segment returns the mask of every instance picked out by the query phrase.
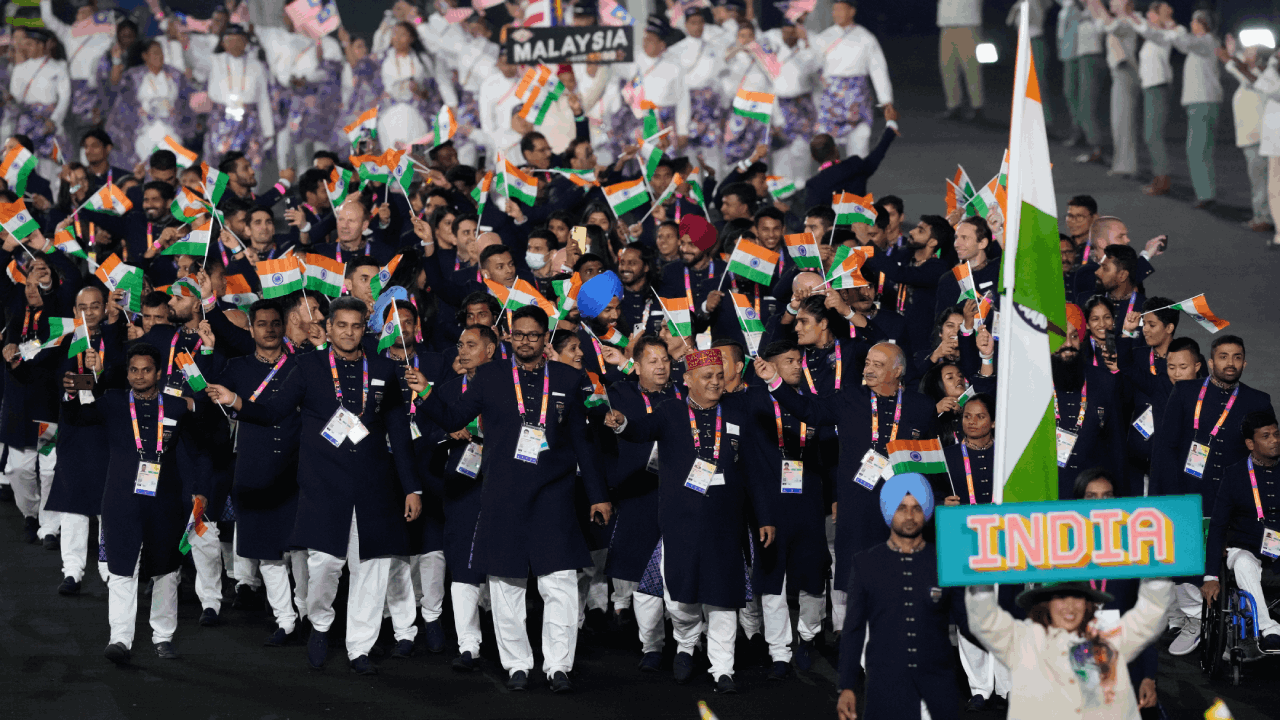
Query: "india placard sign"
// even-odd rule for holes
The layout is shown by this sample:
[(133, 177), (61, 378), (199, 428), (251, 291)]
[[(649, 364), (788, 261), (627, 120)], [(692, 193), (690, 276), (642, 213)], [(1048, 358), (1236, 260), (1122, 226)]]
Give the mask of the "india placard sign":
[(938, 507), (935, 514), (940, 586), (962, 586), (1003, 583), (1037, 583), (1105, 579), (1202, 575), (1204, 571), (1204, 544), (1200, 495), (950, 506)]
[(634, 58), (631, 27), (579, 26), (553, 26), (544, 27), (516, 28), (508, 34), (505, 49), (511, 62), (518, 65), (593, 63), (607, 64), (632, 62)]

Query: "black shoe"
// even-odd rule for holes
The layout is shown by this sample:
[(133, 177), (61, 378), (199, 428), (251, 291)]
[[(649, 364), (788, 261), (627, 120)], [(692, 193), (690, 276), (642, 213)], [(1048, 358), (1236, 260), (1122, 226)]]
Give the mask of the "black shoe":
[(553, 693), (560, 694), (570, 693), (573, 690), (571, 682), (564, 671), (558, 671), (553, 674), (550, 683), (550, 688)]
[(212, 608), (205, 608), (202, 612), (199, 620), (199, 624), (204, 627), (217, 627), (221, 622), (218, 611)]
[(80, 583), (69, 576), (64, 578), (64, 580), (58, 588), (58, 593), (65, 596), (76, 595), (80, 594)]
[(295, 633), (286, 632), (283, 628), (279, 627), (264, 641), (264, 646), (269, 647), (281, 647), (287, 645), (294, 636)]
[(412, 657), (414, 653), (414, 642), (411, 640), (400, 640), (396, 642), (390, 655), (391, 658), (406, 659)]
[(807, 672), (811, 669), (815, 652), (814, 642), (801, 640), (797, 646), (793, 659), (798, 670)]
[(0, 501), (14, 503), (14, 494), (10, 485), (0, 485)]
[(528, 676), (526, 671), (516, 671), (510, 675), (506, 685), (507, 689), (514, 692), (519, 691), (519, 692), (526, 691), (528, 686)]
[(261, 611), (264, 607), (264, 591), (255, 589), (249, 585), (242, 584), (235, 586), (235, 596), (231, 606), (240, 611)]
[(764, 666), (769, 666), (772, 661), (768, 644), (765, 640), (762, 633), (753, 634), (748, 640), (747, 651), (747, 656), (753, 664)]
[(171, 660), (180, 658), (180, 655), (175, 651), (171, 642), (166, 641), (154, 645), (154, 649), (157, 656), (162, 659)]
[(327, 632), (318, 631), (313, 629), (308, 639), (307, 658), (310, 667), (317, 670), (322, 669), (327, 656), (328, 646)]
[(659, 672), (662, 655), (660, 652), (650, 652), (644, 654), (637, 668), (642, 672)]
[(737, 690), (736, 685), (732, 677), (727, 675), (721, 675), (716, 681), (714, 691), (718, 694), (737, 694)]
[(60, 545), (59, 539), (57, 535), (50, 534), (43, 537), (43, 547), (47, 550), (59, 550)]
[(1259, 641), (1259, 647), (1264, 652), (1280, 652), (1280, 635), (1264, 635)]
[(789, 673), (789, 664), (785, 662), (775, 661), (767, 678), (772, 681), (780, 681), (786, 679)]
[(679, 684), (686, 684), (690, 679), (693, 672), (693, 658), (692, 654), (684, 652), (678, 652), (673, 663), (673, 674), (675, 681)]
[(629, 634), (633, 633), (636, 627), (636, 621), (633, 609), (628, 607), (613, 612), (613, 619), (615, 630), (624, 634)]
[(479, 662), (477, 658), (473, 656), (471, 652), (467, 651), (462, 653), (461, 655), (453, 660), (452, 665), (453, 670), (460, 672), (473, 672), (479, 669)]
[(362, 655), (350, 661), (349, 666), (352, 672), (359, 675), (376, 675), (378, 671), (371, 662), (368, 655)]
[(604, 610), (598, 609), (591, 609), (586, 612), (582, 630), (591, 635), (603, 634), (608, 630), (609, 626), (608, 615)]
[(969, 700), (966, 705), (966, 712), (984, 712), (987, 708), (987, 703), (985, 698), (979, 694), (974, 694)]
[(1002, 711), (1007, 710), (1009, 705), (1007, 697), (996, 694), (994, 694), (987, 700), (987, 706), (992, 709), (998, 711)]
[(445, 649), (445, 633), (441, 622), (437, 620), (425, 623), (423, 630), (423, 641), (428, 652), (435, 654), (442, 653)]
[(23, 539), (26, 544), (36, 544), (39, 540), (38, 534), (39, 524), (37, 518), (31, 517), (26, 517), (24, 521)]
[(117, 665), (128, 665), (131, 661), (131, 651), (122, 643), (117, 642), (108, 645), (104, 651), (104, 655), (108, 660)]

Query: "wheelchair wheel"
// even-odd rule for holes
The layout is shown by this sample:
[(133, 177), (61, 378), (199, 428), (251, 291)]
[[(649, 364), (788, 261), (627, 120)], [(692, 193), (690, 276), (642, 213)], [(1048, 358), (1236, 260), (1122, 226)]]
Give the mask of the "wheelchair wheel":
[(1226, 592), (1220, 592), (1218, 601), (1213, 603), (1205, 602), (1202, 609), (1202, 633), (1200, 651), (1200, 665), (1202, 672), (1206, 674), (1211, 682), (1221, 677), (1226, 664), (1222, 656), (1227, 646), (1228, 638), (1227, 616), (1222, 607)]

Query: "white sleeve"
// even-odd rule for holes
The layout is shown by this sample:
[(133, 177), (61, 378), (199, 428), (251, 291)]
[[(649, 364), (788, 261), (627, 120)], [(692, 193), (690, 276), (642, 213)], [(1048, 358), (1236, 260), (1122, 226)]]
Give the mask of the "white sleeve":
[(70, 26), (62, 22), (53, 11), (51, 0), (40, 0), (40, 10), (41, 18), (45, 25), (49, 29), (55, 34), (64, 45), (69, 44), (70, 38)]
[[(459, 107), (459, 98), (452, 80), (453, 73), (443, 58), (437, 58), (434, 64), (433, 76), (438, 87), (444, 105), (455, 109)], [(434, 124), (434, 118), (427, 118), (428, 125)]]
[(598, 66), (597, 73), (581, 98), (584, 111), (593, 107), (603, 96), (612, 77), (612, 64), (604, 64)]
[(892, 86), (888, 72), (887, 63), (877, 39), (871, 37), (868, 49), (868, 71), (880, 105), (891, 104), (893, 100)]
[(259, 122), (261, 126), (264, 140), (269, 141), (274, 139), (276, 132), (268, 87), (268, 70), (259, 62), (253, 59), (252, 63), (257, 69), (257, 104), (259, 116)]
[(677, 74), (676, 91), (677, 93), (675, 115), (676, 135), (683, 137), (688, 136), (691, 119), (691, 99), (689, 91), (684, 82), (684, 74)]
[(1013, 667), (1016, 659), (1014, 653), (1019, 644), (1026, 629), (1024, 624), (1015, 620), (1009, 613), (999, 606), (993, 586), (972, 586), (965, 589), (965, 600), (968, 623), (972, 635), (981, 641), (982, 645), (1007, 667)]
[(68, 112), (71, 95), (71, 84), (68, 70), (62, 62), (63, 67), (58, 68), (55, 79), (57, 95), (57, 103), (51, 117), (55, 125), (62, 125)]
[(162, 46), (165, 56), (165, 63), (185, 74), (187, 66), (181, 44), (170, 41), (166, 41)]
[(354, 77), (352, 69), (349, 63), (344, 62), (341, 77), (341, 93), (343, 110), (349, 104), (354, 91)]

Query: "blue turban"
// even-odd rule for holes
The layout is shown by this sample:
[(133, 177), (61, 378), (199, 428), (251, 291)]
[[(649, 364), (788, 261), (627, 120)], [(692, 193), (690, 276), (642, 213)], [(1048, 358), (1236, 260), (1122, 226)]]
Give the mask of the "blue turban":
[(590, 279), (581, 286), (578, 293), (577, 302), (581, 316), (585, 318), (595, 318), (605, 309), (614, 298), (623, 296), (623, 286), (617, 275), (611, 271), (605, 271)]
[(381, 330), (386, 319), (386, 315), (393, 299), (400, 303), (409, 303), (409, 297), (406, 289), (400, 286), (391, 286), (381, 293), (368, 320), (368, 327), (372, 330)]
[(926, 478), (918, 473), (905, 473), (896, 475), (886, 481), (881, 489), (880, 500), (880, 509), (887, 525), (891, 525), (893, 516), (906, 495), (910, 494), (915, 498), (922, 508), (926, 522), (931, 519), (934, 508), (934, 498), (932, 489)]

